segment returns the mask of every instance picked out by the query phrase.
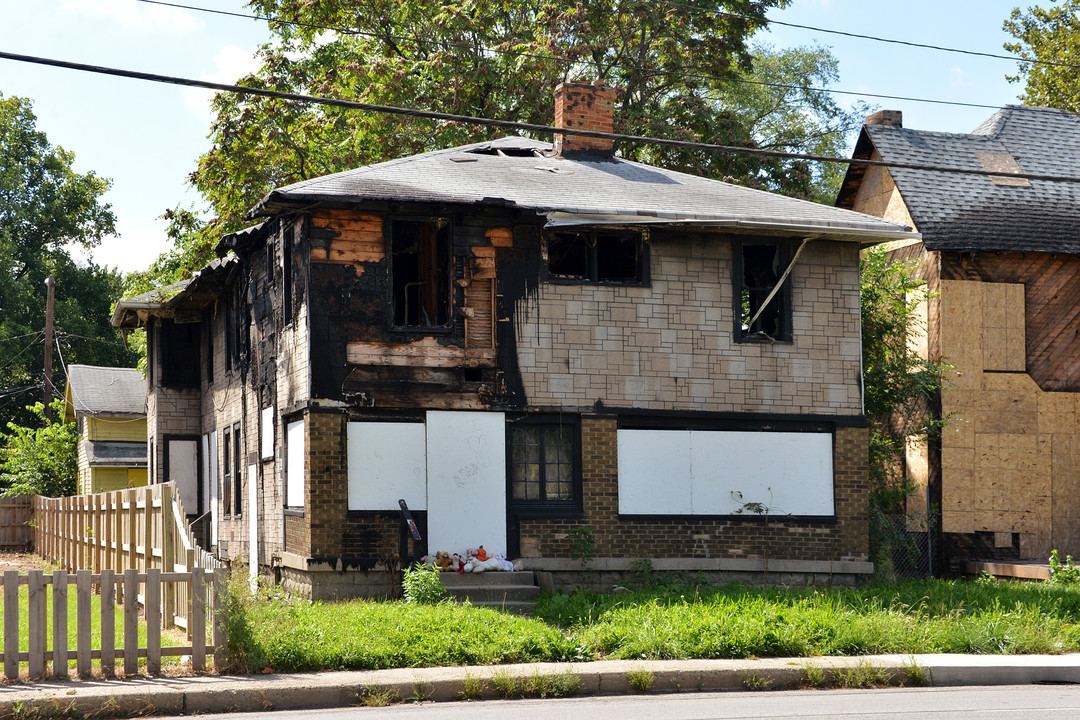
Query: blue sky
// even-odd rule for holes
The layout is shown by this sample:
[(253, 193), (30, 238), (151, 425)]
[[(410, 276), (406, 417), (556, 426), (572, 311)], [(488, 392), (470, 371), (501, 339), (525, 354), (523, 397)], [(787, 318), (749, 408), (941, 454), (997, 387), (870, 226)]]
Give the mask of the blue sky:
[[(127, 271), (145, 268), (165, 246), (163, 211), (180, 203), (200, 203), (184, 181), (209, 143), (208, 92), (0, 60), (0, 93), (32, 98), (40, 130), (46, 132), (51, 142), (75, 153), (77, 170), (95, 172), (114, 181), (107, 198), (117, 213), (119, 237), (107, 239), (94, 254), (95, 261)], [(130, 0), (0, 0), (0, 50), (229, 83), (253, 68), (252, 51), (269, 37), (264, 23), (147, 5)], [(1016, 72), (1015, 62), (897, 46), (775, 25), (757, 38), (778, 47), (817, 43), (831, 48), (841, 64), (836, 89), (976, 103), (997, 106), (1015, 102), (1020, 86), (1007, 84), (1004, 75)], [(900, 3), (877, 0), (794, 0), (788, 8), (768, 13), (775, 20), (998, 54), (1008, 37), (1000, 28), (1015, 3), (996, 0), (910, 0)], [(967, 108), (867, 98), (878, 107), (903, 110), (906, 127), (951, 132), (969, 132), (994, 111), (987, 108)], [(241, 0), (192, 0), (188, 4), (247, 13)]]

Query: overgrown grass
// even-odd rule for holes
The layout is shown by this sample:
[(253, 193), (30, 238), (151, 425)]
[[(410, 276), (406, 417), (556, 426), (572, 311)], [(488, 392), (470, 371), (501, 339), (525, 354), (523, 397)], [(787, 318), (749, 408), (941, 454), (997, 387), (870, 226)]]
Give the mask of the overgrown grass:
[(980, 581), (913, 582), (856, 590), (824, 589), (758, 589), (735, 585), (718, 588), (666, 587), (616, 595), (579, 593), (572, 596), (548, 595), (541, 599), (538, 616), (575, 634), (587, 647), (604, 656), (618, 658), (727, 658), (779, 656), (855, 655), (883, 653), (1058, 653), (1080, 649), (1080, 590), (1044, 584)]
[(252, 670), (270, 666), (275, 670), (360, 669), (579, 660), (598, 658), (653, 659), (935, 653), (1060, 653), (1080, 650), (1080, 587), (1045, 584), (978, 580), (913, 582), (865, 589), (764, 589), (733, 585), (722, 587), (664, 586), (614, 595), (580, 592), (570, 596), (549, 593), (540, 599), (535, 620), (488, 609), (450, 603), (432, 605), (362, 601), (317, 604), (280, 598), (249, 601), (244, 612), (246, 665)]
[(281, 600), (254, 602), (249, 609), (252, 646), (247, 650), (252, 669), (268, 666), (280, 671), (327, 669), (368, 669), (592, 659), (565, 633), (538, 620), (515, 616), (489, 609), (449, 603), (423, 605), (394, 602), (355, 601), (338, 603), (315, 603)]

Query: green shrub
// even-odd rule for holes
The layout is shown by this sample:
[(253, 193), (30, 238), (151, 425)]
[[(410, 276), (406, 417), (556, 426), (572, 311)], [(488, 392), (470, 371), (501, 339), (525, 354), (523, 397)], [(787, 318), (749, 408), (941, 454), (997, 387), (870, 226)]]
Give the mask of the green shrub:
[(405, 570), (402, 585), (405, 602), (413, 604), (436, 604), (445, 597), (446, 591), (440, 575), (441, 571), (438, 567), (416, 563), (415, 565)]
[(1067, 555), (1066, 560), (1064, 564), (1060, 561), (1057, 549), (1053, 549), (1049, 559), (1051, 582), (1060, 583), (1075, 583), (1080, 581), (1080, 569), (1075, 565), (1071, 555)]
[(261, 669), (263, 658), (255, 638), (255, 632), (251, 617), (251, 611), (255, 602), (246, 566), (242, 563), (234, 563), (228, 572), (222, 597), (217, 612), (224, 627), (225, 647), (215, 658), (217, 670), (224, 673), (242, 673)]

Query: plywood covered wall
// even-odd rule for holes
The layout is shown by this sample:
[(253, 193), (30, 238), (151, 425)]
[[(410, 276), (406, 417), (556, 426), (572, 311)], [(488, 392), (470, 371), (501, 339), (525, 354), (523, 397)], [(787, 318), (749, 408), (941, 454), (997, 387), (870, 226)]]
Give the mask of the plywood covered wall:
[(1080, 553), (1080, 430), (1076, 419), (1080, 404), (1080, 393), (1042, 391), (1026, 371), (1024, 284), (942, 279), (940, 291), (940, 334), (943, 354), (955, 365), (958, 374), (942, 393), (942, 414), (950, 419), (942, 438), (942, 531), (949, 533), (993, 532), (1005, 540), (1018, 533), (1021, 558), (1045, 558), (1053, 547), (1074, 554)]

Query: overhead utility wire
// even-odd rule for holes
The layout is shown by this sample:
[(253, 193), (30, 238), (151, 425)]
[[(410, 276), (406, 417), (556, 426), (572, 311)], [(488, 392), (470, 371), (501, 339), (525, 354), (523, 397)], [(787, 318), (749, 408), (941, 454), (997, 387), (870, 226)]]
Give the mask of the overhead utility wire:
[(787, 159), (916, 170), (980, 176), (1004, 176), (1034, 180), (1080, 183), (1080, 177), (1029, 173), (1005, 173), (998, 171), (907, 163), (890, 162), (761, 149), (559, 127), (554, 126), (391, 106), (269, 90), (165, 75), (98, 66), (0, 51), (0, 59), (4, 59), (126, 78), (291, 101), (308, 103), (387, 114), (484, 126), (514, 129), (546, 134), (560, 134), (695, 150)]
[[(155, 0), (136, 0), (143, 3), (239, 18), (256, 20), (311, 29), (332, 31), (348, 35), (356, 35), (378, 39), (386, 39), (432, 45), (441, 45), (469, 50), (479, 49), (488, 52), (516, 57), (526, 57), (570, 63), (577, 62), (569, 57), (470, 45), (442, 40), (434, 40), (408, 36), (355, 30), (347, 28), (279, 19), (266, 16), (252, 15)], [(998, 105), (963, 102), (833, 89), (736, 77), (722, 77), (705, 74), (614, 63), (611, 67), (669, 76), (673, 75), (690, 78), (761, 86), (782, 89), (800, 90), (850, 96), (975, 108), (999, 109)]]
[(765, 25), (777, 25), (879, 42), (933, 50), (1027, 63), (1031, 64), (1080, 69), (1080, 65), (1069, 63), (1025, 58), (1018, 56), (955, 48), (849, 32), (793, 23), (766, 18), (761, 19), (732, 12), (699, 7), (673, 0), (656, 0), (662, 4), (686, 8), (699, 12), (710, 13), (747, 20)]
[(0, 367), (0, 371), (6, 369), (16, 359), (32, 347), (36, 346), (40, 342), (37, 338), (10, 358)]

